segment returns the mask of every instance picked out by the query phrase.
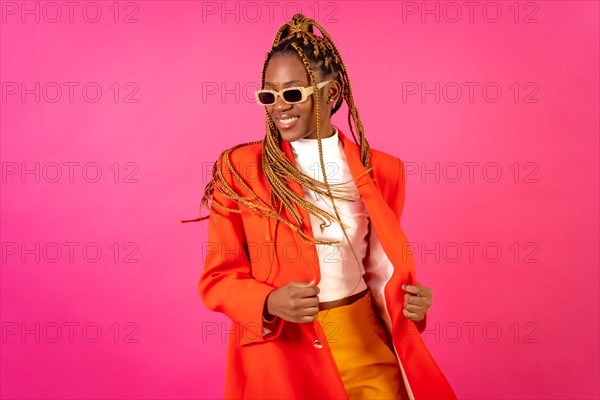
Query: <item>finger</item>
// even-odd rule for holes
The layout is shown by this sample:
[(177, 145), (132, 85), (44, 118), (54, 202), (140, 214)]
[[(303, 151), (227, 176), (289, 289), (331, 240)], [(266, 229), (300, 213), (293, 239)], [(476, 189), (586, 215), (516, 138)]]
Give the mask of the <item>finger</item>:
[(431, 289), (427, 287), (423, 286), (405, 285), (404, 284), (403, 289), (404, 290), (412, 295), (415, 295), (425, 297), (431, 297)]
[(404, 299), (406, 304), (413, 304), (425, 306), (431, 306), (432, 302), (430, 297), (424, 297), (407, 294), (406, 293)]
[(410, 304), (406, 304), (404, 308), (405, 310), (416, 313), (424, 314), (427, 310), (427, 308), (423, 306)]
[(407, 318), (408, 318), (414, 321), (419, 321), (423, 319), (423, 315), (421, 315), (417, 313), (411, 312), (405, 309), (404, 308), (403, 313)]
[(310, 307), (308, 307), (303, 309), (301, 315), (304, 316), (312, 317), (317, 315), (319, 312), (319, 308), (314, 306)]
[(298, 321), (304, 318), (314, 318), (318, 315), (319, 311), (318, 307), (308, 307), (310, 308), (305, 308), (297, 310), (292, 311), (289, 315), (290, 315), (290, 317), (296, 321)]
[(294, 318), (294, 321), (292, 322), (303, 323), (310, 323), (317, 319), (317, 315), (316, 314), (314, 315), (310, 315), (298, 317)]
[(402, 289), (407, 292), (411, 293), (416, 294), (419, 292), (419, 287), (414, 285), (404, 284), (403, 286), (402, 284)]
[(313, 280), (309, 281), (303, 281), (305, 282), (299, 281), (294, 281), (289, 284), (296, 287), (312, 287), (315, 281), (314, 277)]
[(317, 296), (319, 292), (318, 288), (314, 287), (304, 287), (300, 288), (295, 288), (293, 294), (292, 292), (293, 297), (298, 298), (312, 298), (317, 297)]
[(297, 300), (297, 301), (294, 308), (298, 310), (316, 307), (318, 308), (319, 303), (319, 299), (316, 297), (306, 297), (308, 298), (304, 298)]

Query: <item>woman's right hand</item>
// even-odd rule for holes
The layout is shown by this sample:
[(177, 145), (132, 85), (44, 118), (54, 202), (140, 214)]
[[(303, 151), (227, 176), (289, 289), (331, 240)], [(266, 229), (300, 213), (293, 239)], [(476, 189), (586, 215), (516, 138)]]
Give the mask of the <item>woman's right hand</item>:
[(309, 282), (291, 282), (271, 292), (267, 298), (266, 305), (266, 309), (267, 313), (281, 318), (289, 322), (302, 323), (313, 322), (317, 317), (319, 310), (318, 287), (313, 287), (314, 279)]

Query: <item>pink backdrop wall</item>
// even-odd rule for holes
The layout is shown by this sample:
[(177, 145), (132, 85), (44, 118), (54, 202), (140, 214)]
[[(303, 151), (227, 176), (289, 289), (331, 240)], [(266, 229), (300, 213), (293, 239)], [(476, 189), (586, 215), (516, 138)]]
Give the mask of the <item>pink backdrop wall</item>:
[[(371, 146), (404, 159), (409, 172), (403, 226), (415, 253), (419, 281), (433, 289), (434, 301), (424, 339), (461, 399), (599, 399), (599, 142), (599, 5), (595, 1), (471, 2), (283, 2), (122, 1), (68, 2), (2, 1), (1, 6), (1, 289), (1, 397), (8, 399), (52, 398), (159, 399), (218, 398), (222, 395), (227, 318), (204, 309), (195, 286), (202, 270), (207, 224), (180, 224), (179, 220), (194, 218), (214, 159), (226, 147), (264, 137), (264, 111), (252, 102), (264, 56), (279, 25), (298, 10), (321, 21), (335, 40), (348, 66), (355, 96)], [(342, 131), (348, 132), (344, 113), (333, 118)]]

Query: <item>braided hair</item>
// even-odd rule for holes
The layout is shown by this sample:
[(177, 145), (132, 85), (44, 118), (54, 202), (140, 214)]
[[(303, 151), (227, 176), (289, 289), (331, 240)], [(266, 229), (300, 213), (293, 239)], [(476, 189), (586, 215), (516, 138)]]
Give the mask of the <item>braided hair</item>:
[[(281, 137), (270, 115), (266, 111), (266, 133), (263, 140), (239, 144), (223, 151), (213, 165), (212, 178), (205, 188), (200, 207), (207, 207), (211, 213), (221, 216), (214, 208), (207, 206), (210, 200), (212, 206), (231, 212), (241, 213), (241, 209), (232, 209), (213, 201), (214, 190), (218, 190), (225, 196), (259, 214), (276, 218), (275, 235), (277, 231), (277, 221), (287, 225), (297, 233), (303, 241), (312, 244), (338, 244), (338, 241), (321, 241), (305, 234), (301, 229), (304, 224), (295, 206), (301, 207), (321, 220), (321, 231), (332, 222), (343, 224), (334, 203), (335, 216), (331, 215), (295, 193), (286, 183), (285, 179), (296, 181), (309, 190), (329, 196), (333, 202), (334, 198), (353, 201), (353, 199), (341, 197), (345, 190), (334, 188), (333, 192), (324, 172), (324, 183), (314, 179), (298, 170), (290, 161), (281, 150)], [(272, 46), (263, 63), (260, 86), (264, 88), (266, 67), (274, 55), (289, 54), (298, 56), (304, 65), (314, 90), (318, 148), (320, 157), (321, 169), (325, 171), (322, 149), (320, 120), (321, 98), (313, 70), (320, 71), (322, 76), (330, 76), (341, 85), (341, 93), (332, 108), (332, 115), (340, 109), (345, 99), (348, 107), (348, 123), (355, 143), (359, 144), (361, 160), (366, 169), (361, 175), (371, 172), (370, 151), (353, 97), (348, 73), (338, 50), (333, 41), (321, 25), (301, 14), (295, 14), (290, 21), (282, 25), (276, 33)], [(266, 204), (249, 188), (233, 167), (228, 154), (239, 147), (262, 143), (262, 168), (271, 190), (271, 204)], [(220, 168), (223, 160), (233, 177), (250, 196), (242, 196), (234, 191), (227, 183)], [(295, 220), (295, 224), (282, 217), (283, 206), (289, 211)], [(210, 217), (206, 216), (196, 219), (181, 222), (201, 221)], [(315, 35), (314, 28), (319, 30), (323, 36)], [(356, 129), (356, 135), (353, 127), (353, 122)]]

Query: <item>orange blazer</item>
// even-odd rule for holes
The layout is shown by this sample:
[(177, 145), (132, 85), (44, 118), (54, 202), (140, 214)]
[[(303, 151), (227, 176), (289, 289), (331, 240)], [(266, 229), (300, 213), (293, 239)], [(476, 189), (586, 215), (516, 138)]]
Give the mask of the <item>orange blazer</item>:
[[(298, 324), (279, 319), (275, 327), (268, 325), (272, 332), (263, 336), (263, 308), (269, 292), (292, 281), (320, 281), (320, 270), (316, 247), (305, 242), (283, 223), (278, 223), (274, 259), (270, 260), (272, 255), (274, 218), (260, 216), (244, 208), (240, 214), (214, 207), (224, 218), (210, 214), (204, 270), (198, 284), (201, 298), (208, 309), (226, 314), (233, 321), (227, 332), (228, 343), (224, 398), (241, 399), (348, 399), (347, 395), (327, 342), (322, 340), (323, 348), (313, 347), (316, 329), (320, 338), (328, 337), (318, 321)], [(407, 249), (407, 238), (399, 226), (405, 197), (405, 169), (401, 159), (371, 148), (371, 162), (374, 172), (374, 180), (367, 174), (357, 178), (365, 169), (361, 162), (359, 146), (348, 138), (338, 129), (351, 174), (370, 217), (371, 234), (377, 234), (388, 261), (376, 271), (367, 262), (365, 279), (374, 300), (374, 306), (390, 332), (409, 399), (456, 399), (456, 395), (422, 340), (421, 333), (425, 328), (426, 320), (416, 323), (403, 316), (404, 293), (401, 289), (402, 284), (417, 284), (413, 257)], [(243, 180), (243, 184), (252, 189), (261, 200), (269, 205), (270, 189), (261, 168), (262, 142), (239, 147), (230, 153), (229, 160)], [(249, 195), (242, 184), (234, 179), (223, 162), (219, 166), (230, 186), (241, 196)], [(215, 190), (213, 199), (231, 209), (239, 209), (238, 205)], [(304, 209), (297, 207), (304, 222), (304, 233), (313, 237), (309, 215)], [(281, 149), (291, 162), (296, 165), (289, 143), (282, 140)], [(288, 186), (300, 196), (304, 196), (301, 184), (287, 179)], [(283, 209), (283, 216), (293, 222), (292, 214)]]

